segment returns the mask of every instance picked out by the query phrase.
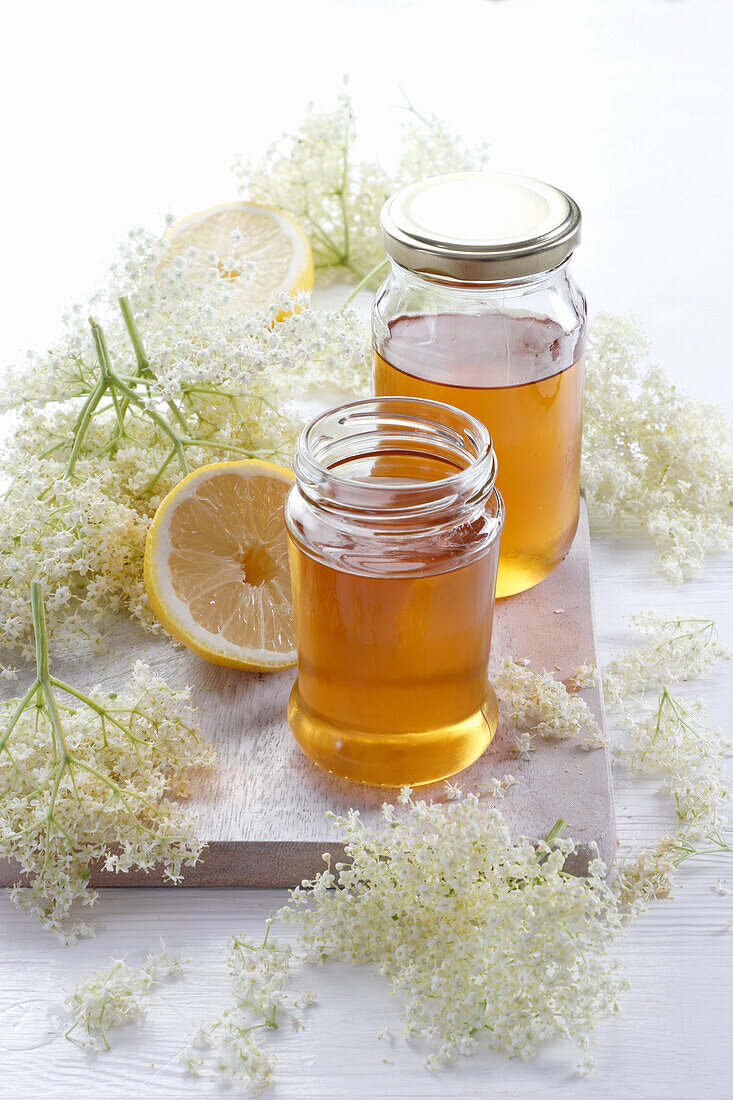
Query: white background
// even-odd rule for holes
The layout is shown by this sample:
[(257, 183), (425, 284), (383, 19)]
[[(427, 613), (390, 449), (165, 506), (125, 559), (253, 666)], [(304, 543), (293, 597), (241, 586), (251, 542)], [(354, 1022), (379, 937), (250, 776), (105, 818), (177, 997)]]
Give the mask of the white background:
[[(546, 178), (573, 193), (584, 211), (584, 241), (574, 264), (594, 310), (637, 311), (654, 341), (657, 357), (672, 377), (695, 395), (731, 401), (731, 128), (733, 7), (724, 0), (453, 0), (449, 3), (385, 0), (176, 3), (131, 0), (126, 3), (26, 3), (5, 17), (0, 48), (2, 263), (0, 302), (0, 364), (54, 339), (61, 311), (102, 276), (117, 242), (134, 223), (156, 229), (169, 209), (180, 215), (236, 196), (231, 161), (297, 124), (309, 99), (328, 107), (347, 72), (361, 120), (363, 150), (391, 159), (398, 148), (400, 84), (420, 110), (438, 112), (469, 139), (490, 141), (494, 166)], [(622, 951), (631, 984), (619, 1016), (597, 1028), (597, 1075), (578, 1082), (572, 1053), (558, 1046), (529, 1066), (486, 1054), (432, 1076), (423, 1070), (419, 1050), (375, 1039), (386, 1026), (399, 1031), (398, 1007), (377, 978), (333, 966), (308, 977), (320, 1000), (302, 1034), (278, 1034), (278, 1098), (463, 1097), (733, 1098), (730, 1022), (733, 999), (733, 900), (711, 890), (717, 877), (733, 879), (733, 865), (720, 860), (689, 867), (674, 900), (660, 903), (632, 927)], [(97, 939), (64, 949), (3, 902), (0, 906), (0, 1096), (145, 1097), (217, 1094), (216, 1086), (185, 1078), (172, 1060), (199, 1018), (226, 1002), (227, 981), (221, 949), (228, 934), (244, 929), (257, 936), (267, 913), (285, 899), (278, 891), (106, 891), (95, 913), (101, 925)], [(192, 977), (155, 995), (148, 1025), (121, 1038), (112, 1053), (88, 1062), (72, 1045), (47, 1033), (66, 986), (119, 952), (138, 963), (160, 934), (192, 959)], [(630, 640), (623, 617), (642, 606), (686, 609), (716, 616), (729, 643), (733, 641), (730, 560), (711, 563), (704, 580), (673, 590), (656, 577), (647, 548), (609, 535), (595, 543), (596, 608), (602, 660)], [(647, 786), (616, 779), (619, 834), (624, 847), (658, 836), (669, 820), (666, 805)], [(733, 694), (727, 669), (700, 687), (718, 724), (729, 723)]]

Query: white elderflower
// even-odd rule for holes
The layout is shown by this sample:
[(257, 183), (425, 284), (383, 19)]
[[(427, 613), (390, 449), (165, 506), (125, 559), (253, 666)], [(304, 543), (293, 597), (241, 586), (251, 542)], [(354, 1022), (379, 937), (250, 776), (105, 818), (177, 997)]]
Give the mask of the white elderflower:
[(725, 762), (731, 746), (730, 739), (705, 725), (705, 708), (700, 700), (677, 699), (664, 689), (654, 707), (645, 707), (625, 715), (623, 723), (628, 733), (626, 742), (615, 747), (615, 759), (627, 764), (633, 775), (667, 774), (663, 787), (674, 800), (678, 822), (676, 835), (663, 837), (657, 846), (643, 849), (637, 859), (621, 864), (618, 874), (620, 898), (632, 917), (641, 911), (652, 899), (669, 895), (677, 867), (700, 850), (701, 841), (704, 850), (731, 852), (725, 833), (727, 822), (726, 810), (730, 798)]
[[(620, 726), (626, 731), (626, 739), (613, 747), (614, 761), (626, 764), (633, 775), (664, 775), (663, 788), (674, 801), (678, 825), (675, 835), (665, 835), (656, 846), (644, 848), (635, 860), (621, 862), (618, 872), (620, 899), (628, 914), (634, 917), (655, 897), (669, 896), (678, 865), (702, 851), (727, 852), (733, 851), (726, 836), (728, 803), (730, 798), (726, 761), (732, 750), (731, 738), (708, 726), (702, 700), (673, 697), (668, 685), (709, 674), (717, 659), (729, 656), (719, 640), (714, 622), (701, 618), (666, 617), (652, 611), (635, 616), (631, 623), (648, 636), (648, 642), (612, 659), (604, 675), (605, 691), (621, 712)], [(663, 688), (653, 704), (644, 701), (643, 695), (652, 687)]]
[[(219, 458), (272, 457), (288, 464), (303, 420), (293, 401), (336, 390), (352, 397), (368, 385), (368, 336), (365, 323), (349, 310), (310, 310), (306, 298), (277, 297), (268, 307), (242, 316), (230, 311), (231, 280), (218, 270), (203, 284), (189, 278), (190, 257), (166, 263), (166, 240), (133, 232), (110, 273), (107, 288), (69, 316), (66, 338), (46, 356), (33, 356), (20, 373), (10, 374), (3, 388), (5, 407), (15, 409), (15, 429), (4, 455), (11, 482), (0, 502), (0, 557), (5, 565), (0, 595), (0, 645), (32, 654), (29, 587), (32, 577), (41, 580), (47, 592), (52, 644), (68, 652), (78, 651), (99, 635), (106, 614), (126, 609), (146, 627), (155, 627), (143, 581), (143, 549), (148, 528), (159, 501), (188, 470)], [(103, 323), (88, 325), (89, 313)]]
[(291, 892), (291, 902), (277, 917), (297, 924), (308, 959), (316, 963), (331, 957), (356, 965), (371, 963), (402, 1001), (406, 1033), (424, 1040), (430, 1067), (476, 1050), (482, 1042), (513, 1055), (531, 1058), (543, 1043), (559, 1038), (574, 1040), (585, 1055), (595, 1018), (615, 1009), (623, 985), (610, 950), (621, 929), (615, 899), (603, 879), (606, 867), (595, 859), (586, 878), (571, 877), (563, 868), (575, 845), (558, 840), (561, 822), (539, 848), (528, 839), (514, 840), (498, 807), (470, 795), (441, 804), (410, 800), (402, 810), (385, 804), (379, 826), (367, 827), (356, 810), (334, 821), (344, 841), (347, 860), (328, 866), (314, 880)]
[(524, 663), (505, 659), (493, 681), (501, 709), (515, 733), (515, 747), (520, 754), (530, 751), (535, 737), (559, 740), (583, 733), (592, 738), (599, 733), (599, 728), (587, 703), (580, 697), (570, 693), (564, 684), (547, 671), (535, 673)]
[(633, 774), (646, 775), (664, 771), (676, 774), (689, 773), (690, 769), (703, 767), (713, 763), (724, 775), (725, 769), (724, 758), (731, 753), (731, 738), (707, 726), (705, 706), (700, 699), (685, 699), (674, 697), (665, 687), (653, 706), (646, 705), (624, 715), (621, 722), (628, 735), (626, 742), (618, 745), (615, 751), (616, 759), (627, 763)]
[(720, 658), (729, 658), (729, 653), (719, 638), (714, 621), (699, 617), (667, 617), (651, 610), (633, 616), (630, 621), (632, 626), (646, 637), (646, 645), (633, 647), (626, 652), (613, 658), (606, 667), (603, 682), (608, 698), (615, 701), (662, 686), (707, 676)]
[(727, 896), (731, 894), (731, 890), (725, 883), (723, 879), (718, 879), (713, 886), (713, 890), (720, 896)]
[(596, 667), (586, 664), (579, 666), (564, 682), (569, 691), (574, 691), (581, 690), (592, 687), (596, 682), (598, 678), (598, 673)]
[(487, 161), (485, 146), (473, 151), (465, 149), (459, 139), (436, 116), (422, 117), (409, 105), (400, 163), (392, 173), (376, 162), (358, 159), (354, 151), (356, 120), (351, 98), (344, 92), (333, 112), (318, 112), (309, 104), (302, 127), (292, 136), (285, 135), (270, 146), (261, 162), (255, 164), (240, 156), (234, 168), (240, 179), (240, 193), (249, 199), (264, 202), (289, 212), (304, 228), (310, 239), (319, 280), (361, 281), (385, 259), (379, 231), (379, 213), (386, 199), (401, 187), (429, 175), (479, 168)]
[(611, 521), (615, 527), (642, 527), (656, 546), (658, 567), (673, 582), (701, 574), (706, 555), (733, 547), (730, 486), (733, 482), (733, 430), (724, 406), (691, 399), (679, 391), (664, 372), (649, 362), (649, 345), (638, 321), (600, 314), (590, 327), (587, 345), (584, 399), (582, 479), (592, 516)]
[(624, 715), (623, 724), (627, 731), (627, 741), (615, 747), (615, 759), (627, 764), (632, 774), (645, 775), (667, 772), (669, 777), (664, 785), (675, 801), (679, 825), (679, 835), (689, 838), (708, 838), (722, 844), (722, 832), (726, 823), (725, 809), (729, 798), (725, 759), (731, 752), (731, 738), (707, 726), (705, 707), (701, 700), (675, 698), (664, 688), (655, 706), (642, 708), (634, 714)]
[(269, 940), (269, 930), (262, 945), (257, 945), (243, 936), (233, 936), (229, 942), (228, 964), (233, 986), (233, 1002), (217, 1020), (202, 1024), (180, 1060), (191, 1074), (247, 1080), (253, 1093), (261, 1093), (271, 1083), (274, 1067), (274, 1055), (262, 1043), (261, 1036), (264, 1029), (277, 1028), (284, 1018), (297, 1028), (302, 1027), (302, 1011), (312, 1000), (310, 994), (296, 995), (288, 989), (291, 961), (291, 949), (286, 945)]
[(174, 690), (140, 661), (136, 663), (128, 689), (119, 694), (96, 688), (87, 693), (54, 677), (49, 670), (41, 588), (33, 582), (33, 610), (38, 652), (37, 676), (23, 697), (0, 705), (0, 857), (17, 862), (19, 882), (11, 891), (11, 900), (66, 940), (90, 932), (88, 924), (71, 919), (74, 903), (92, 905), (98, 894), (89, 886), (92, 864), (99, 862), (109, 871), (152, 870), (157, 867), (170, 881), (180, 881), (183, 866), (196, 863), (204, 846), (175, 797), (186, 794), (190, 770), (213, 763), (212, 749), (200, 738), (196, 715), (189, 702), (189, 689)]
[(134, 969), (122, 960), (114, 960), (107, 967), (80, 981), (65, 1001), (71, 1024), (65, 1037), (87, 1050), (111, 1050), (108, 1034), (109, 1029), (144, 1020), (147, 1008), (146, 1001), (153, 986), (183, 972), (184, 963), (180, 956), (173, 954), (162, 944), (162, 951), (149, 953), (142, 967)]
[(652, 900), (670, 897), (675, 876), (679, 853), (675, 839), (667, 836), (662, 838), (658, 844), (652, 847), (642, 848), (635, 859), (620, 862), (617, 867), (615, 885), (620, 905), (626, 916), (630, 918), (638, 916)]

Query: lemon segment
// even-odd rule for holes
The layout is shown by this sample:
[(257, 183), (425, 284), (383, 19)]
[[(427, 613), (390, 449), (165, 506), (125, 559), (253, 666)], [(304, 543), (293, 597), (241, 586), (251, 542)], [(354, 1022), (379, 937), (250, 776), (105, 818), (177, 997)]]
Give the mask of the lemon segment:
[(290, 471), (262, 460), (248, 460), (210, 464), (193, 471), (168, 494), (157, 510), (147, 536), (144, 563), (145, 582), (153, 611), (168, 633), (208, 661), (235, 668), (264, 671), (293, 667), (297, 658), (284, 512), (285, 499), (295, 479)]
[[(212, 262), (208, 254), (213, 251), (222, 261), (230, 257), (245, 264), (251, 260), (255, 265), (254, 273), (234, 272), (230, 311), (244, 313), (265, 306), (278, 294), (313, 289), (314, 269), (312, 253), (308, 238), (296, 221), (283, 212), (262, 204), (239, 201), (219, 205), (190, 216), (174, 224), (166, 234), (168, 253), (173, 256), (184, 254), (192, 247), (199, 251), (198, 258), (189, 261), (188, 274), (191, 281), (202, 283), (208, 280)], [(241, 242), (232, 247), (231, 235), (234, 230), (242, 234)]]

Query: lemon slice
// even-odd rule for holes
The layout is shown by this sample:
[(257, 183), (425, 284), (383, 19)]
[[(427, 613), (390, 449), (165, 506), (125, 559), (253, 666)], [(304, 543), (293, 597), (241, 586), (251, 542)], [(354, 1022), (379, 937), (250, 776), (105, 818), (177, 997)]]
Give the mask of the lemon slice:
[[(239, 201), (216, 206), (188, 217), (173, 225), (165, 236), (172, 256), (185, 253), (191, 247), (198, 248), (200, 255), (189, 263), (188, 272), (192, 282), (207, 281), (212, 263), (207, 253), (214, 251), (222, 262), (231, 257), (238, 263), (253, 261), (256, 266), (254, 274), (238, 274), (235, 269), (231, 308), (235, 313), (247, 312), (266, 305), (278, 293), (312, 289), (314, 280), (314, 264), (309, 240), (298, 224), (288, 215), (269, 206), (249, 202)], [(230, 236), (235, 229), (242, 234), (242, 240), (233, 245)]]
[(297, 658), (284, 512), (285, 499), (295, 479), (290, 471), (263, 461), (247, 460), (212, 464), (193, 471), (171, 491), (158, 508), (147, 536), (144, 561), (146, 586), (154, 613), (169, 633), (206, 660), (231, 667), (264, 671), (294, 666)]

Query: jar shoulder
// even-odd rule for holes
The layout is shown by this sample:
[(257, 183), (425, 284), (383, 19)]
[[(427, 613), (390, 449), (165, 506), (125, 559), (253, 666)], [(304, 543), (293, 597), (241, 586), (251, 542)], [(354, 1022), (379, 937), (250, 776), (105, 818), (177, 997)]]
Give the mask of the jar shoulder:
[(429, 381), (488, 387), (540, 379), (572, 365), (583, 356), (587, 309), (585, 297), (566, 264), (562, 268), (520, 286), (439, 286), (392, 272), (374, 300), (372, 328), (374, 349), (378, 358), (411, 376)]
[(500, 312), (516, 316), (526, 315), (545, 318), (559, 322), (567, 333), (585, 325), (587, 313), (586, 299), (569, 265), (565, 264), (542, 276), (522, 282), (503, 284), (448, 284), (399, 270), (391, 270), (375, 295), (372, 310), (373, 329), (377, 334), (388, 336), (389, 325), (403, 316), (452, 314), (477, 315)]

